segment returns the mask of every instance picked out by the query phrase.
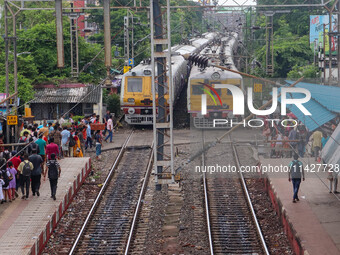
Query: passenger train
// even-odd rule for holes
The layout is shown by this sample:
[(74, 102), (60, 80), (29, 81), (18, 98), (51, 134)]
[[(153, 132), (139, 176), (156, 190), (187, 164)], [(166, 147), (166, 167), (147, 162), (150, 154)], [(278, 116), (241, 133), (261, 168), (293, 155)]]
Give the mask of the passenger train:
[[(210, 66), (203, 68), (199, 65), (192, 68), (189, 78), (187, 92), (188, 97), (187, 102), (188, 111), (191, 115), (193, 124), (196, 128), (209, 128), (214, 127), (213, 122), (214, 119), (232, 119), (236, 120), (238, 116), (233, 116), (233, 98), (231, 92), (225, 88), (215, 88), (216, 84), (229, 84), (238, 86), (244, 91), (242, 75), (223, 70), (216, 67)], [(238, 33), (234, 32), (228, 36), (223, 38), (214, 44), (206, 47), (198, 55), (209, 58), (209, 63), (226, 67), (232, 70), (237, 70), (233, 60), (233, 56), (237, 49), (238, 37)], [(202, 103), (202, 94), (206, 94), (207, 101), (207, 113), (203, 116), (201, 111)]]
[[(135, 125), (152, 125), (153, 121), (152, 104), (152, 87), (151, 64), (149, 59), (141, 63), (123, 75), (121, 85), (121, 93), (120, 98), (121, 104), (121, 108), (125, 114), (125, 120), (128, 124)], [(216, 39), (217, 35), (216, 33), (206, 33), (201, 36), (203, 37), (190, 40), (190, 45), (179, 45), (172, 47), (172, 58), (171, 56), (172, 69), (173, 93), (172, 97), (175, 102), (181, 92), (184, 85), (187, 80), (190, 71), (190, 67), (188, 65), (188, 61), (182, 56), (186, 54), (196, 54)], [(169, 97), (167, 94), (165, 97), (168, 101)]]

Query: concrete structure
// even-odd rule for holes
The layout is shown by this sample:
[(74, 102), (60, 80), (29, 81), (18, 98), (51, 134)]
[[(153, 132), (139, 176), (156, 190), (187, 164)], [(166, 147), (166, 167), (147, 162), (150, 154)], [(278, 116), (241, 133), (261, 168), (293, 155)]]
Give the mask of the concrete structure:
[[(288, 182), (288, 173), (282, 173), (279, 174), (275, 173), (268, 174), (268, 178), (264, 179), (265, 187), (270, 197), (272, 204), (281, 220), (282, 224), (296, 254), (300, 255), (305, 254), (314, 255), (333, 255), (340, 254), (340, 237), (339, 233), (340, 225), (340, 197), (333, 193), (329, 193), (328, 186), (327, 173), (321, 170), (318, 172), (306, 172), (306, 181), (301, 183), (299, 194), (300, 201), (292, 204), (293, 192), (292, 182)], [(268, 159), (260, 158), (261, 165), (287, 166), (292, 159)], [(300, 160), (304, 163), (304, 166), (316, 163), (313, 158), (305, 158)]]

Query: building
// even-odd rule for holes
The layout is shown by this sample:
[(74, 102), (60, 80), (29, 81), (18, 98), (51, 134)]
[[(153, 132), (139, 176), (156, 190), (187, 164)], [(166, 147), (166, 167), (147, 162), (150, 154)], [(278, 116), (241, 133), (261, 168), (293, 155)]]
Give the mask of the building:
[(61, 116), (70, 111), (75, 115), (85, 116), (94, 113), (102, 116), (102, 91), (101, 86), (80, 84), (62, 84), (58, 86), (54, 85), (38, 85), (34, 87), (35, 92), (34, 99), (30, 104), (31, 104), (32, 115), (35, 116), (35, 120), (41, 120), (45, 119), (50, 120), (55, 120), (60, 118)]
[(98, 6), (99, 6), (99, 1), (95, 0), (76, 0), (72, 1), (69, 1), (73, 3), (74, 11), (75, 12), (80, 12), (82, 13), (77, 19), (77, 20), (79, 35), (80, 36), (86, 39), (94, 34), (98, 32), (98, 27), (96, 23), (92, 22), (88, 22), (88, 18), (90, 17), (90, 13), (83, 13), (83, 9), (85, 7), (89, 5)]

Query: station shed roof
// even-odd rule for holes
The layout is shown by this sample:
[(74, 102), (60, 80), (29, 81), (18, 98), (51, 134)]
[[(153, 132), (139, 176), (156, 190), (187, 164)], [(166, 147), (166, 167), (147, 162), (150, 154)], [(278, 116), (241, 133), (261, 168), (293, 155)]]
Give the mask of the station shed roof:
[[(340, 95), (340, 88), (336, 88), (322, 85), (305, 83), (297, 83), (296, 87), (304, 88), (308, 89), (311, 93), (311, 98), (308, 102), (303, 104), (306, 109), (312, 114), (308, 116), (304, 114), (300, 110), (296, 105), (288, 104), (287, 107), (311, 132), (324, 124), (335, 118), (340, 111), (336, 110), (340, 107), (339, 103), (335, 105), (334, 95)], [(288, 93), (286, 98), (295, 99), (303, 98), (306, 96), (301, 93)], [(332, 94), (329, 96), (330, 100), (326, 100), (327, 93)], [(293, 81), (286, 81), (289, 85), (293, 83)], [(279, 98), (280, 103), (282, 98)], [(280, 94), (280, 88), (279, 91)]]
[(100, 99), (101, 87), (96, 85), (74, 84), (70, 84), (66, 85), (64, 84), (57, 87), (54, 85), (48, 85), (38, 86), (34, 88), (35, 93), (33, 101), (31, 101), (32, 104), (43, 103), (80, 103), (78, 102), (87, 103), (99, 103)]
[[(320, 103), (322, 105), (329, 110), (333, 112), (340, 113), (340, 105), (339, 101), (340, 95), (340, 87), (322, 85), (318, 84), (302, 82), (300, 82), (295, 86), (299, 88), (304, 88), (310, 91), (313, 99)], [(294, 82), (292, 81), (285, 81), (289, 84), (291, 84)]]

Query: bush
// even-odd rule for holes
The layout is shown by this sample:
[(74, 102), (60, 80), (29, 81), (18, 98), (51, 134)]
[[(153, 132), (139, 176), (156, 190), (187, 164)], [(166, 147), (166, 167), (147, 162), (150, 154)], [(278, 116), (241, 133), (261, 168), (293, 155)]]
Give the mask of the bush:
[(78, 120), (79, 118), (82, 119), (85, 117), (83, 116), (76, 116), (78, 115), (72, 117), (72, 118), (75, 123), (78, 123)]
[(110, 94), (112, 95), (108, 95), (106, 99), (107, 107), (108, 111), (109, 109), (111, 113), (115, 113), (116, 116), (120, 115), (121, 110), (120, 105), (120, 96), (117, 94)]

